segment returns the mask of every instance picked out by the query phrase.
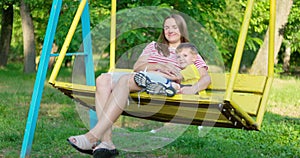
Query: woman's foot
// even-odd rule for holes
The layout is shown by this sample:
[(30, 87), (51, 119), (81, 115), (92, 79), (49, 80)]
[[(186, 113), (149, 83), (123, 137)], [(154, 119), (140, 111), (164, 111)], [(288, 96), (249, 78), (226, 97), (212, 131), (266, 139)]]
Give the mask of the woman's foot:
[(91, 142), (90, 141), (86, 136), (87, 135), (81, 135), (77, 136), (72, 136), (66, 140), (74, 147), (74, 148), (80, 152), (87, 154), (93, 155), (93, 148), (96, 147), (97, 143), (97, 141)]
[(97, 146), (96, 146), (93, 152), (93, 157), (96, 158), (111, 158), (115, 157), (120, 154), (119, 153), (118, 151), (113, 144), (113, 143), (102, 142)]

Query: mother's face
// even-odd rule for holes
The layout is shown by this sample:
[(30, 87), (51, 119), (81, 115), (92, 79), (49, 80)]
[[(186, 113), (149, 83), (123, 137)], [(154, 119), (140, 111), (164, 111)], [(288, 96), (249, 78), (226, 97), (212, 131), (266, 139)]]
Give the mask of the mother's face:
[(168, 41), (171, 44), (176, 43), (180, 43), (181, 38), (181, 34), (179, 28), (176, 23), (176, 22), (174, 18), (170, 18), (166, 20), (165, 19), (164, 28), (164, 33), (165, 37)]

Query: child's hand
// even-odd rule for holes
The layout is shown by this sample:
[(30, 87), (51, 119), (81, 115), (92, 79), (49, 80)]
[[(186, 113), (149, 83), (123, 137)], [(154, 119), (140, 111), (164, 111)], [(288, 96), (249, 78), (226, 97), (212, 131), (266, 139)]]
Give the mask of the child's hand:
[(178, 78), (177, 82), (180, 83), (183, 79), (183, 77), (181, 73), (178, 74)]
[(191, 86), (184, 86), (186, 87), (182, 87), (179, 91), (179, 93), (184, 94), (194, 94), (197, 92), (193, 92), (196, 90)]

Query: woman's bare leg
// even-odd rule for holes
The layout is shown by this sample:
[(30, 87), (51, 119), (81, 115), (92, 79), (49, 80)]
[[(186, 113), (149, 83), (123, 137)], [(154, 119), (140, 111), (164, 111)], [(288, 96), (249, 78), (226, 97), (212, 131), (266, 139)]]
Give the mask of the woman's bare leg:
[[(96, 84), (95, 101), (96, 113), (99, 121), (102, 118), (100, 117), (103, 113), (103, 111), (108, 99), (111, 94), (113, 87), (112, 78), (111, 74), (103, 74), (96, 78)], [(89, 142), (76, 142), (79, 141), (85, 141), (83, 140), (76, 140), (80, 138), (76, 137), (69, 137), (71, 138), (67, 139), (77, 146), (78, 145), (79, 145), (78, 148), (82, 148), (86, 150), (92, 150), (92, 147), (98, 142), (99, 138), (88, 132), (88, 133), (85, 134), (85, 139), (86, 137)], [(103, 135), (103, 139), (100, 140), (103, 141), (104, 141), (111, 145), (114, 149), (115, 148), (111, 140), (111, 134), (112, 132), (110, 127)], [(86, 148), (90, 146), (91, 147), (90, 149)], [(83, 144), (83, 146), (81, 145), (79, 144)]]
[[(111, 84), (112, 79), (110, 75), (106, 74), (107, 75), (101, 75), (101, 77), (97, 78), (97, 87), (95, 99), (98, 121), (95, 127), (85, 134), (85, 136), (88, 140), (91, 145), (100, 140), (108, 144), (111, 148), (115, 148), (112, 142), (112, 138), (111, 137), (112, 131), (111, 129), (113, 124), (123, 111), (126, 105), (128, 97), (130, 91), (137, 91), (142, 89), (136, 85), (133, 79), (133, 74), (122, 76), (116, 85)], [(74, 138), (69, 138), (70, 141), (76, 145), (77, 143), (82, 144), (82, 143), (77, 142), (76, 138), (72, 137)], [(84, 146), (79, 146), (77, 147), (85, 149), (84, 148), (85, 145), (84, 144), (89, 142), (83, 142), (83, 144)]]
[(126, 105), (128, 97), (130, 91), (136, 91), (140, 89), (135, 83), (133, 80), (133, 76), (131, 75), (123, 75), (119, 80), (113, 89), (112, 93), (111, 93), (103, 110), (103, 112), (98, 119), (99, 119), (95, 127), (88, 132), (87, 135), (92, 135), (96, 137), (97, 138), (102, 138), (110, 139), (111, 141), (111, 136), (107, 134), (108, 130), (111, 130), (111, 128), (113, 124), (121, 114), (123, 111)]
[[(104, 110), (106, 104), (108, 99), (112, 92), (113, 87), (112, 76), (111, 74), (105, 73), (106, 74), (102, 74), (96, 79), (96, 83), (95, 102), (95, 107), (98, 120), (100, 120)], [(112, 140), (111, 137), (112, 133), (112, 129), (110, 127), (103, 135), (103, 136), (101, 139), (101, 141), (108, 142), (106, 143), (112, 144)], [(91, 143), (96, 142), (100, 139), (92, 135), (92, 133), (87, 133), (86, 136), (87, 138)]]
[[(106, 104), (109, 97), (112, 92), (113, 86), (112, 74), (103, 74), (96, 78), (96, 88), (95, 99), (95, 103), (96, 111), (98, 119), (99, 120), (101, 115), (102, 115)], [(112, 130), (110, 127), (103, 135), (102, 139), (101, 137), (101, 142), (106, 142), (113, 145), (111, 136), (112, 134)], [(114, 145), (111, 147), (115, 148)]]

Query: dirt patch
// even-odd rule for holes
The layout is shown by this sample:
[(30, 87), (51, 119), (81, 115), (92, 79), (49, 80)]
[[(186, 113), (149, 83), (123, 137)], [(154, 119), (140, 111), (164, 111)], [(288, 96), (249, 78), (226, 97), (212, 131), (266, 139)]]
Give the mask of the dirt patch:
[(273, 108), (268, 109), (268, 111), (273, 113), (276, 114), (283, 116), (286, 116), (296, 118), (300, 118), (300, 106), (289, 106), (289, 108), (275, 107), (271, 107)]

